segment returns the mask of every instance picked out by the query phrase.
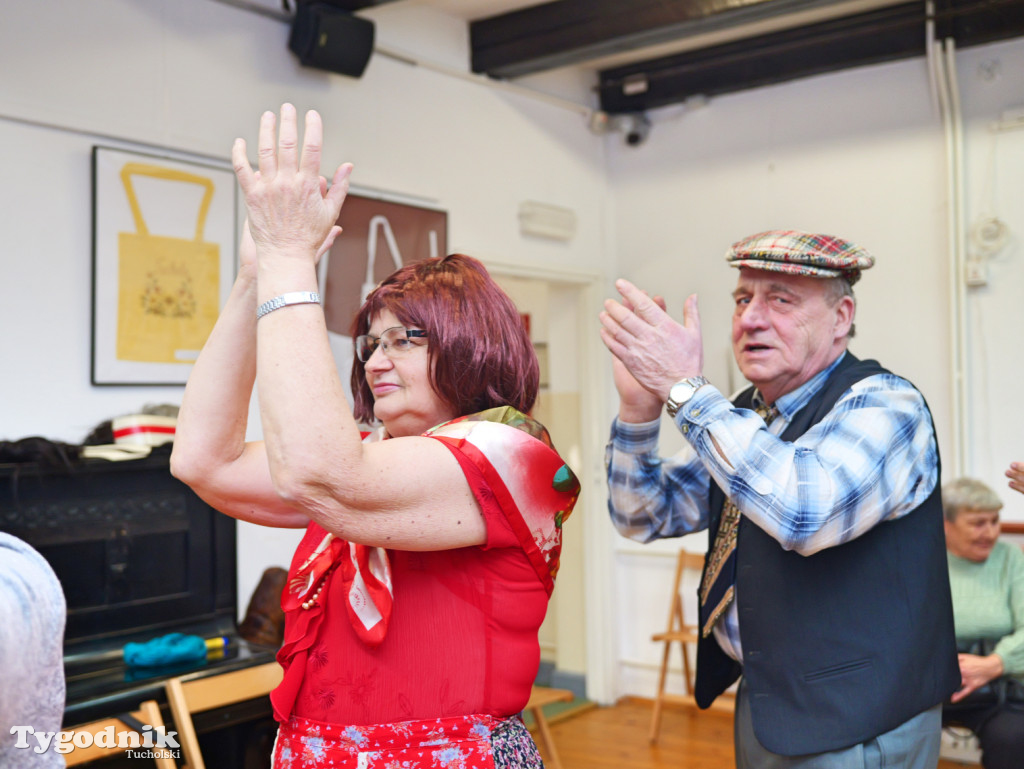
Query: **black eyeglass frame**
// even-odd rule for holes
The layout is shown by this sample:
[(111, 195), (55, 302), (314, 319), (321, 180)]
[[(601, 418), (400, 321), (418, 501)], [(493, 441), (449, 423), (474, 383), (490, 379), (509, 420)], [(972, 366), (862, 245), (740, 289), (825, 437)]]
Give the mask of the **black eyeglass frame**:
[[(355, 355), (361, 362), (366, 363), (376, 350), (380, 347), (380, 343), (383, 335), (394, 329), (404, 329), (406, 341), (415, 338), (427, 338), (429, 335), (426, 330), (418, 329), (409, 329), (402, 326), (394, 326), (384, 330), (379, 337), (367, 334), (358, 335), (354, 340), (354, 351)], [(374, 341), (372, 346), (365, 358), (360, 354), (363, 348), (370, 340)], [(388, 355), (386, 348), (383, 354)]]

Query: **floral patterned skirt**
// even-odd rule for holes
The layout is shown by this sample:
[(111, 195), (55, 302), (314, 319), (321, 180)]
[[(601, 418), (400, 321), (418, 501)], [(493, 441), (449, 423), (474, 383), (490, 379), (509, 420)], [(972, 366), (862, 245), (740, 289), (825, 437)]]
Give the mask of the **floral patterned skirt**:
[(273, 769), (320, 769), (325, 766), (342, 769), (543, 769), (543, 764), (534, 742), (520, 717), (499, 718), (486, 715), (468, 715), (456, 717), (373, 725), (342, 725), (319, 722), (294, 716), (280, 726), (273, 754)]

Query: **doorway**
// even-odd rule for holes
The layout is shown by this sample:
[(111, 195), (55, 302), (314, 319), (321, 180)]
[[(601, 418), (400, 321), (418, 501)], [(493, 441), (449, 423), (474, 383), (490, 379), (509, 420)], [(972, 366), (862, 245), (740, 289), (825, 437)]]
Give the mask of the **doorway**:
[(610, 556), (604, 514), (604, 486), (601, 459), (605, 439), (598, 435), (603, 388), (595, 344), (600, 344), (596, 326), (599, 280), (591, 275), (539, 273), (506, 266), (488, 264), (490, 272), (529, 320), (530, 336), (538, 355), (542, 383), (533, 414), (547, 428), (558, 451), (581, 482), (581, 495), (574, 512), (564, 524), (561, 561), (557, 584), (539, 635), (544, 683), (594, 699), (600, 699), (606, 687), (609, 653), (605, 640), (611, 635), (604, 630), (607, 614), (601, 607), (602, 584), (594, 576), (607, 573)]

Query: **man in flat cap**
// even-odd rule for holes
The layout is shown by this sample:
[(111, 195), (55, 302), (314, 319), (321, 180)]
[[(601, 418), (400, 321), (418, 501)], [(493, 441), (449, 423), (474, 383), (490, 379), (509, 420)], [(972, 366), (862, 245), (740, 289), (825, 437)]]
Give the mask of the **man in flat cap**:
[[(616, 283), (623, 301), (608, 300), (601, 316), (603, 341), (612, 353), (620, 405), (607, 452), (611, 519), (621, 534), (643, 542), (707, 529), (709, 543), (699, 592), (700, 622), (695, 698), (704, 709), (742, 674), (736, 705), (736, 763), (741, 769), (871, 767), (935, 768), (939, 756), (941, 704), (960, 684), (944, 549), (937, 446), (931, 416), (919, 391), (872, 360), (859, 360), (846, 350), (856, 314), (852, 285), (875, 261), (866, 251), (840, 238), (794, 231), (769, 231), (738, 241), (727, 252), (728, 263), (738, 268), (731, 341), (740, 372), (754, 385), (730, 400), (702, 375), (703, 352), (696, 296), (687, 298), (682, 325), (669, 318), (663, 305), (623, 279)], [(672, 458), (658, 458), (659, 414), (664, 407), (689, 445)]]

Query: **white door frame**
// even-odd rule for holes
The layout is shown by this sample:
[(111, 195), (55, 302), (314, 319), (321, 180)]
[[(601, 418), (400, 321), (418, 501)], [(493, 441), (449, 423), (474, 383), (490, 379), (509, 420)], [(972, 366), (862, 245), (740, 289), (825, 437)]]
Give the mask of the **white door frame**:
[(575, 286), (579, 289), (578, 313), (580, 372), (580, 392), (582, 463), (586, 473), (576, 514), (584, 515), (589, 525), (584, 527), (584, 609), (586, 632), (586, 675), (587, 697), (602, 704), (612, 704), (617, 696), (617, 655), (614, 590), (614, 545), (613, 528), (607, 518), (604, 452), (610, 421), (606, 408), (610, 378), (607, 372), (607, 352), (601, 342), (597, 328), (604, 295), (604, 278), (600, 274), (487, 260), (485, 264), (494, 275), (538, 280)]

